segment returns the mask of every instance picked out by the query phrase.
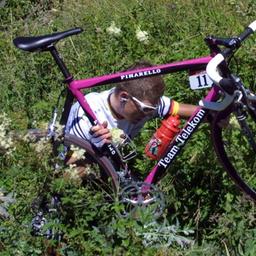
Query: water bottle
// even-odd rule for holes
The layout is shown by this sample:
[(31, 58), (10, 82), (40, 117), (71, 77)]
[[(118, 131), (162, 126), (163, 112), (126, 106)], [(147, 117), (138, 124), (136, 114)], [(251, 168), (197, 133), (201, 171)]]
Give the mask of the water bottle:
[(173, 139), (180, 130), (179, 126), (180, 124), (180, 119), (178, 115), (174, 115), (176, 116), (170, 116), (166, 119), (162, 119), (161, 125), (156, 131), (146, 146), (145, 151), (146, 156), (153, 160), (159, 160)]

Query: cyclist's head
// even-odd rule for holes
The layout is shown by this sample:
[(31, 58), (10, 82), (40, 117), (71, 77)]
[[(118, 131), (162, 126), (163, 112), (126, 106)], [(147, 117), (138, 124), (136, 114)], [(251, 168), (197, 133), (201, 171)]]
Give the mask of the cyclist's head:
[[(140, 79), (132, 80), (128, 80), (120, 83), (116, 86), (115, 90), (115, 94), (117, 98), (120, 103), (119, 113), (124, 118), (129, 121), (133, 123), (137, 122), (146, 116), (153, 115), (157, 110), (160, 99), (164, 92), (165, 86), (164, 82), (161, 76), (157, 76), (145, 77)], [(143, 61), (144, 62), (139, 62), (132, 66), (127, 71), (131, 70), (140, 69), (153, 66), (151, 63)]]
[[(134, 97), (142, 101), (146, 100), (152, 103), (152, 104), (156, 104), (164, 93), (165, 88), (165, 84), (163, 80), (162, 76), (157, 75), (157, 76), (146, 77), (138, 79), (133, 80), (129, 80), (119, 83), (116, 87), (116, 93), (119, 93), (121, 91), (126, 91), (129, 95)], [(145, 61), (144, 61), (139, 61), (141, 62), (137, 62), (126, 70), (126, 71), (130, 71), (145, 68), (154, 66), (149, 62)]]

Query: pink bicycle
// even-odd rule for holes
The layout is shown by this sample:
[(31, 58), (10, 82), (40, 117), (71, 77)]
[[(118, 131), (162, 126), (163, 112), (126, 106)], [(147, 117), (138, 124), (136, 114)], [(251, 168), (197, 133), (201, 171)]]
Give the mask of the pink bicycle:
[[(117, 145), (107, 144), (100, 150), (96, 148), (88, 141), (76, 137), (70, 134), (64, 134), (64, 144), (68, 146), (72, 144), (85, 150), (86, 159), (100, 168), (101, 182), (106, 182), (114, 191), (118, 192), (121, 201), (131, 208), (148, 206), (157, 203), (156, 209), (159, 213), (163, 207), (163, 197), (155, 185), (168, 170), (182, 149), (202, 122), (208, 116), (213, 117), (211, 121), (211, 131), (215, 151), (221, 164), (239, 188), (254, 201), (256, 201), (256, 157), (256, 94), (244, 85), (240, 78), (233, 74), (228, 65), (229, 61), (244, 40), (256, 30), (256, 21), (254, 21), (238, 36), (230, 38), (206, 37), (205, 41), (211, 51), (209, 56), (160, 65), (152, 67), (79, 80), (75, 80), (66, 67), (55, 46), (57, 42), (67, 37), (81, 33), (83, 29), (77, 28), (62, 32), (34, 37), (18, 37), (14, 39), (15, 46), (22, 50), (32, 52), (50, 52), (65, 78), (66, 90), (66, 98), (63, 111), (59, 122), (65, 126), (74, 99), (78, 100), (85, 112), (92, 125), (98, 123), (97, 119), (87, 103), (82, 90), (104, 85), (117, 83), (125, 80), (134, 79), (157, 75), (162, 75), (174, 72), (187, 71), (190, 75), (190, 81), (192, 89), (210, 88), (205, 98), (199, 101), (199, 106), (175, 138), (170, 144), (165, 153), (152, 169), (143, 181), (135, 181), (130, 177), (129, 160), (137, 155), (135, 149), (128, 139)], [(54, 142), (55, 134), (55, 125), (57, 118), (57, 110), (54, 110), (52, 121), (49, 126), (48, 135)], [(226, 125), (218, 125), (224, 120), (228, 121)]]

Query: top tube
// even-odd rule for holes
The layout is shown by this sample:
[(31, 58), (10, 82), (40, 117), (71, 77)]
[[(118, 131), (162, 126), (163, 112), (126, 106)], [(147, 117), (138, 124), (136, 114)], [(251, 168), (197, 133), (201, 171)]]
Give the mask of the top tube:
[(129, 80), (138, 79), (157, 75), (161, 75), (171, 73), (182, 71), (191, 70), (201, 70), (206, 68), (206, 66), (213, 57), (210, 56), (203, 57), (194, 59), (179, 61), (172, 63), (139, 69), (122, 72), (90, 78), (79, 80), (72, 80), (69, 84), (69, 88), (72, 93), (79, 102), (86, 114), (90, 121), (92, 125), (99, 123), (95, 115), (91, 109), (85, 98), (84, 93), (81, 92), (82, 89), (91, 88), (98, 86), (117, 83)]
[(128, 80), (138, 79), (152, 76), (157, 75), (161, 75), (180, 71), (205, 69), (205, 68), (208, 63), (212, 58), (210, 55), (205, 57), (201, 57), (199, 58), (182, 61), (173, 62), (173, 63), (154, 66), (141, 69), (133, 70), (106, 75), (90, 78), (78, 80), (75, 80), (71, 82), (69, 87), (71, 91), (79, 90), (87, 88), (90, 88), (102, 85), (106, 85), (108, 84), (122, 82)]

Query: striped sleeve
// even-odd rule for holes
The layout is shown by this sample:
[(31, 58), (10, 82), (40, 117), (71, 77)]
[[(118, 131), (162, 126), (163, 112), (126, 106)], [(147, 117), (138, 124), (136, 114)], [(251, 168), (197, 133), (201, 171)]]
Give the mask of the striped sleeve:
[(171, 101), (172, 101), (169, 97), (163, 96), (160, 98), (160, 102), (158, 110), (158, 116), (160, 117), (164, 117), (170, 112), (171, 106)]
[(88, 139), (90, 138), (89, 131), (91, 127), (91, 125), (88, 119), (85, 115), (83, 110), (79, 103), (77, 103), (72, 107), (71, 111), (67, 125), (66, 130), (66, 132), (68, 132), (80, 138), (84, 139)]

